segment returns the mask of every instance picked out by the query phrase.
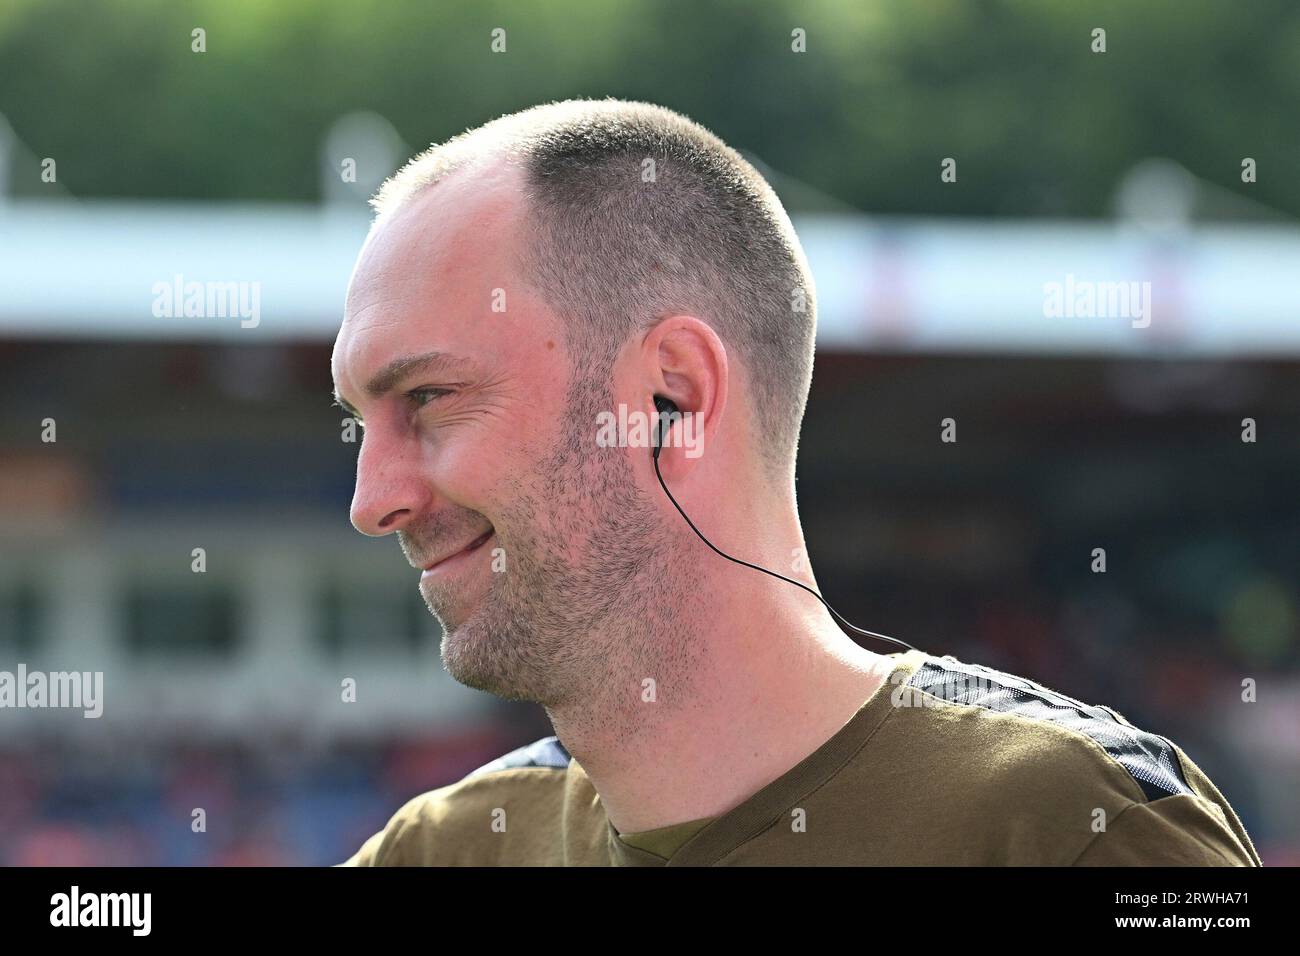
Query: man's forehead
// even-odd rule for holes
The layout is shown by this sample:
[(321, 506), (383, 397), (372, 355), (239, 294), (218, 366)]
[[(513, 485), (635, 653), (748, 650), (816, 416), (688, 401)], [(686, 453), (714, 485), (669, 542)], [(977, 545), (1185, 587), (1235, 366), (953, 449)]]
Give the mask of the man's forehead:
[(365, 308), (368, 300), (394, 287), (444, 279), (456, 280), (462, 273), (495, 271), (501, 284), (513, 274), (515, 240), (522, 229), (522, 192), (515, 178), (484, 172), (459, 172), (417, 194), (375, 224), (361, 249), (348, 291), (349, 312)]
[[(495, 339), (524, 332), (521, 323), (492, 312), (494, 296), (506, 298), (516, 320), (521, 318), (529, 297), (518, 280), (516, 248), (522, 219), (521, 192), (516, 179), (481, 172), (471, 175), (457, 174), (417, 195), (374, 227), (361, 252), (349, 286), (343, 323), (335, 344), (331, 367), (337, 384), (365, 386), (359, 379), (400, 358), (436, 351), (473, 356), (476, 350), (486, 349), (490, 359)], [(340, 383), (340, 378), (356, 376), (357, 382)]]

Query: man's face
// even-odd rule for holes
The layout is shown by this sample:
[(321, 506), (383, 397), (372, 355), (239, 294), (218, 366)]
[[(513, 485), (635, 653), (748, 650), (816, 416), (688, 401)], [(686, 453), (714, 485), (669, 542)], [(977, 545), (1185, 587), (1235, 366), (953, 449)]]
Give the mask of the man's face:
[(411, 201), (367, 239), (354, 272), (331, 364), (338, 396), (365, 422), (351, 516), (355, 527), (370, 536), (396, 532), (409, 562), (423, 570), (419, 590), (444, 629), (442, 659), (457, 681), (508, 698), (559, 704), (610, 669), (615, 657), (642, 656), (636, 647), (576, 639), (612, 616), (654, 618), (645, 594), (667, 545), (651, 504), (637, 487), (625, 449), (596, 448), (596, 412), (615, 407), (607, 377), (573, 373), (559, 321), (518, 275), (517, 243), (528, 240), (522, 205), (510, 173), (449, 178)]

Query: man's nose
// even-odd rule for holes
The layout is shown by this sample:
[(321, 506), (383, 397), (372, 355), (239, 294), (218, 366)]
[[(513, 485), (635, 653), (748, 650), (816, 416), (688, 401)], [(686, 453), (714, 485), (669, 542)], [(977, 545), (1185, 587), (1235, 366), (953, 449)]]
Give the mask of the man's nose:
[(358, 531), (369, 536), (383, 536), (403, 529), (425, 508), (429, 495), (429, 489), (421, 477), (416, 461), (394, 443), (384, 443), (374, 432), (364, 434), (358, 458), (356, 483), (350, 511), (351, 522)]

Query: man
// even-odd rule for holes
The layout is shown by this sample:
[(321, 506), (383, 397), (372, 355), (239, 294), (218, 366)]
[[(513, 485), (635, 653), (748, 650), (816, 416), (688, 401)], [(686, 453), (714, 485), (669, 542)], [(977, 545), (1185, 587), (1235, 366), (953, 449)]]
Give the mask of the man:
[(808, 592), (714, 556), (661, 493), (647, 440), (601, 441), (602, 420), (653, 416), (655, 396), (672, 401), (694, 428), (696, 450), (668, 440), (657, 459), (667, 488), (719, 549), (817, 586), (805, 560), (794, 486), (797, 439), (811, 376), (815, 320), (814, 284), (792, 225), (770, 187), (737, 153), (687, 118), (653, 105), (608, 100), (555, 103), (496, 120), (421, 154), (386, 183), (374, 200), (377, 216), (355, 268), (332, 364), (339, 404), (365, 424), (351, 520), (366, 535), (396, 534), (444, 631), (442, 661), (457, 681), (504, 698), (542, 703), (557, 732), (454, 783), (413, 798), (346, 862), (353, 865), (1070, 864), (1260, 865), (1252, 843), (1224, 797), (1179, 748), (1102, 707), (1088, 707), (1021, 678), (915, 650), (881, 654), (858, 647)]

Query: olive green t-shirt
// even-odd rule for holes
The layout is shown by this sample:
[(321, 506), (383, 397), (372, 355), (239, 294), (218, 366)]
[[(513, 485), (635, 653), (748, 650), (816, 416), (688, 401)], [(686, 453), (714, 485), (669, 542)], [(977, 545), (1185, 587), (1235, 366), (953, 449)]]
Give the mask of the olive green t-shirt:
[(734, 808), (718, 816), (622, 835), (609, 822), (592, 782), (554, 736), (511, 752), (459, 781), (412, 798), (343, 865), (1016, 865), (1134, 865), (1261, 866), (1254, 845), (1225, 797), (1180, 748), (1166, 738), (1136, 728), (1114, 709), (1081, 703), (1025, 678), (917, 650), (886, 655), (894, 670), (848, 722), (816, 750)]
[(635, 833), (624, 833), (613, 829), (613, 834), (622, 842), (655, 855), (666, 861), (692, 836), (715, 818), (710, 817)]

